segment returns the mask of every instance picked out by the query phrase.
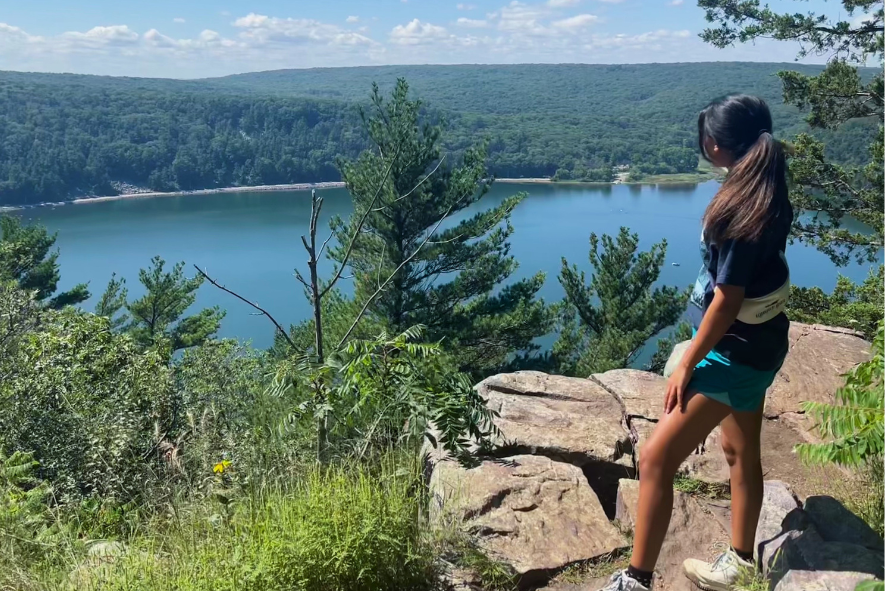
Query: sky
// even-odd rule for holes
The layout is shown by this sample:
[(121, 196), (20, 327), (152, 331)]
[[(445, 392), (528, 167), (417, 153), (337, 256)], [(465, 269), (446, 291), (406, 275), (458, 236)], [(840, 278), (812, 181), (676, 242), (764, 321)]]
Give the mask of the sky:
[[(397, 64), (530, 63), (634, 63), (708, 61), (794, 61), (799, 48), (795, 43), (764, 41), (722, 50), (704, 44), (697, 36), (705, 28), (704, 11), (692, 0), (399, 0), (92, 0), (75, 2), (68, 0), (0, 0), (0, 70), (34, 71), (177, 78), (198, 78), (272, 69)], [(840, 2), (773, 0), (773, 9), (820, 10), (839, 16)], [(823, 62), (824, 56), (811, 56), (802, 61), (810, 63)]]

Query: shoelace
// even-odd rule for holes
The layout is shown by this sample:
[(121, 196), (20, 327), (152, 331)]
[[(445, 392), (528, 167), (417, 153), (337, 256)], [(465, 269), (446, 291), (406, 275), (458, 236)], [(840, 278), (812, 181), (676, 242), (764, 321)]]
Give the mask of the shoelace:
[(724, 570), (731, 566), (733, 562), (733, 558), (727, 551), (719, 555), (712, 565), (711, 570), (714, 571)]
[(621, 571), (614, 574), (610, 580), (610, 584), (602, 591), (626, 591), (629, 579), (624, 571)]

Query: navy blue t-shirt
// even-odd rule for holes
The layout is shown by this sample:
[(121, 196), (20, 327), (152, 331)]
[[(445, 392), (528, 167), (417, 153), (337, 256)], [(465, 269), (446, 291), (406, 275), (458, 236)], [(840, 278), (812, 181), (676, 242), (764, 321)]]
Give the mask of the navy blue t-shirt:
[(689, 314), (696, 329), (713, 299), (715, 285), (727, 285), (745, 288), (745, 299), (737, 319), (713, 349), (729, 360), (764, 371), (776, 370), (781, 364), (787, 352), (789, 322), (784, 312), (790, 288), (789, 270), (785, 255), (790, 223), (784, 216), (755, 242), (727, 240), (718, 245), (702, 236), (701, 248), (703, 264), (690, 299)]

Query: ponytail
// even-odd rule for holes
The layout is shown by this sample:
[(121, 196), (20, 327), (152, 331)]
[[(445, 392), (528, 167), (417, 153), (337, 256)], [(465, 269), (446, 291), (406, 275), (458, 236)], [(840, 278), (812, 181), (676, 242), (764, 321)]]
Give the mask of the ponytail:
[(707, 208), (703, 218), (704, 231), (712, 242), (719, 244), (726, 240), (757, 241), (776, 218), (789, 207), (787, 183), (785, 150), (781, 143), (774, 138), (770, 130), (764, 129), (747, 151), (737, 161)]

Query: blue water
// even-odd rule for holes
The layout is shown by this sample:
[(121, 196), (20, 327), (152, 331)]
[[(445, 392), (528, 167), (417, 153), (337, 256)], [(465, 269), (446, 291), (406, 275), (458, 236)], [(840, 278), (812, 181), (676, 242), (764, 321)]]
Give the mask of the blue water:
[[(140, 295), (138, 268), (147, 266), (152, 256), (161, 255), (167, 262), (186, 261), (190, 276), (196, 263), (228, 287), (268, 309), (284, 326), (309, 317), (309, 305), (293, 272), (297, 266), (307, 276), (306, 255), (299, 236), (306, 233), (311, 203), (309, 192), (266, 192), (122, 200), (26, 211), (26, 219), (38, 219), (58, 235), (62, 290), (80, 282), (89, 282), (94, 297), (83, 306), (91, 310), (113, 272), (127, 279), (131, 298)], [(694, 282), (699, 268), (700, 217), (718, 185), (711, 182), (698, 185), (626, 186), (525, 185), (497, 184), (482, 201), (459, 215), (464, 217), (523, 190), (529, 195), (513, 212), (511, 251), (519, 262), (518, 277), (530, 276), (540, 270), (548, 274), (541, 296), (552, 302), (564, 296), (557, 279), (562, 257), (591, 273), (588, 256), (590, 234), (616, 234), (622, 225), (639, 234), (644, 250), (664, 238), (668, 241), (667, 261), (660, 278), (663, 283), (686, 286)], [(197, 306), (219, 305), (228, 311), (220, 335), (252, 341), (255, 346), (268, 347), (273, 340), (273, 329), (267, 319), (253, 315), (252, 309), (206, 283), (199, 292)], [(796, 243), (787, 252), (794, 284), (833, 289), (839, 272), (859, 282), (867, 275), (870, 265), (853, 265), (838, 270), (824, 254)], [(322, 190), (321, 238), (325, 238), (331, 215), (348, 215), (352, 204), (344, 189)], [(320, 271), (328, 276), (332, 265), (324, 260)]]

